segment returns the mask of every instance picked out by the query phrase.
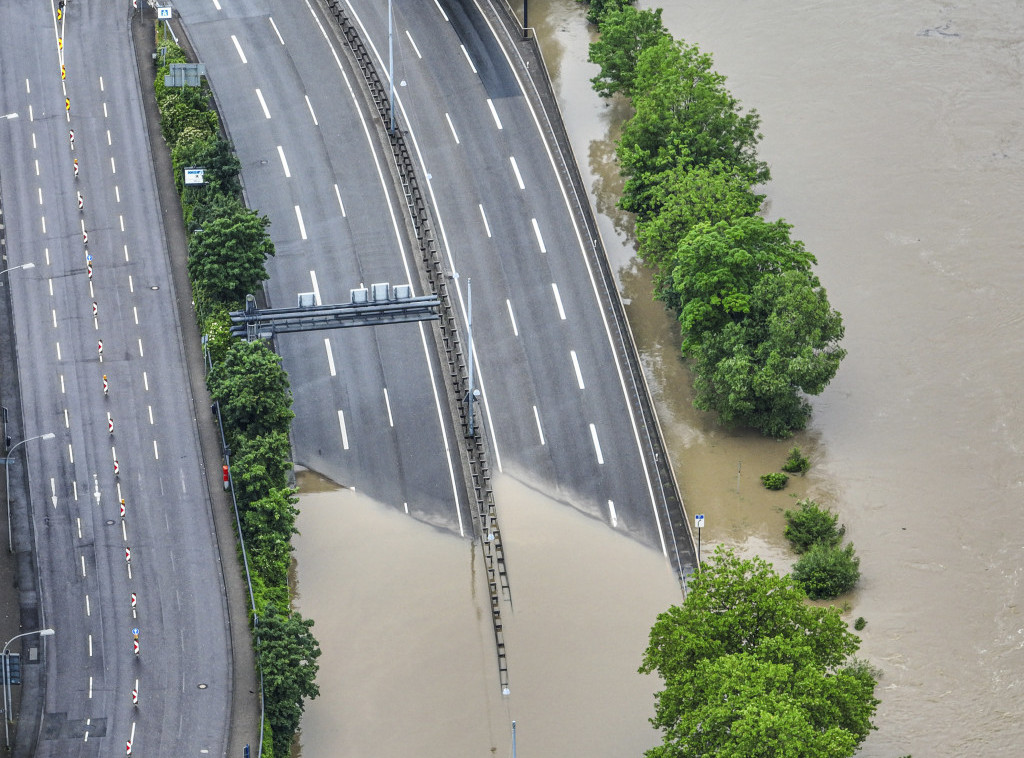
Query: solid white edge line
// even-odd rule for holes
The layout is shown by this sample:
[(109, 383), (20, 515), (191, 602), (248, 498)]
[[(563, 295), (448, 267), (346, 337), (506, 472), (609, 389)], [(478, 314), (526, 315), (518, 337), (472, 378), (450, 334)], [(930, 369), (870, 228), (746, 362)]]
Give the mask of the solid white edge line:
[(561, 320), (566, 320), (566, 315), (564, 310), (563, 305), (558, 288), (556, 283), (552, 283), (552, 288), (556, 302), (557, 307), (559, 315)]
[[(434, 393), (435, 403), (441, 425), (446, 454), (448, 456), (449, 473), (453, 490), (453, 496), (459, 516), (460, 536), (465, 536), (461, 512), (461, 499), (457, 485), (454, 465), (451, 458), (446, 421), (446, 417), (442, 411), (441, 403), (436, 385), (436, 379), (433, 371), (428, 372)], [(503, 471), (501, 456), (494, 423), (487, 396), (485, 374), (473, 348), (479, 387), (483, 397), (483, 405), (491, 438), (494, 463), (499, 473)], [(428, 177), (427, 186), (435, 212), (435, 218), (444, 244), (445, 254), (453, 270), (455, 269), (443, 222), (437, 210), (438, 205), (432, 184)], [(383, 59), (370, 37), (366, 33), (366, 28), (354, 9), (350, 7), (352, 16), (363, 32), (378, 62), (384, 67)], [(426, 165), (413, 130), (409, 128), (409, 134), (418, 159), (428, 176)], [(456, 282), (456, 292), (458, 296), (460, 309), (464, 318), (466, 314), (465, 300), (460, 286)], [(410, 123), (400, 95), (396, 94), (396, 102), (407, 124)], [(421, 338), (425, 355), (429, 358), (431, 354), (428, 348), (422, 323), (420, 323)], [(370, 140), (368, 129), (362, 116), (361, 109), (357, 109), (368, 140)], [(408, 264), (403, 254), (403, 263), (408, 276)], [(385, 186), (385, 193), (389, 200), (389, 210), (391, 210), (390, 195)], [(349, 83), (350, 94), (355, 101), (354, 91)], [(313, 13), (309, 0), (305, 0), (308, 8)], [(380, 172), (379, 163), (374, 152), (374, 159)], [(334, 54), (340, 68), (342, 68), (336, 52)], [(326, 33), (321, 24), (321, 30), (326, 39)], [(345, 77), (347, 85), (349, 80)]]
[(574, 350), (570, 350), (570, 355), (571, 359), (577, 379), (579, 389), (584, 390), (585, 386), (576, 352)]
[(604, 461), (600, 444), (595, 424), (591, 423), (589, 426), (593, 443), (594, 445), (597, 458), (599, 465), (603, 465)]
[(247, 59), (237, 38), (236, 35), (231, 35), (230, 37), (243, 64), (247, 64)]

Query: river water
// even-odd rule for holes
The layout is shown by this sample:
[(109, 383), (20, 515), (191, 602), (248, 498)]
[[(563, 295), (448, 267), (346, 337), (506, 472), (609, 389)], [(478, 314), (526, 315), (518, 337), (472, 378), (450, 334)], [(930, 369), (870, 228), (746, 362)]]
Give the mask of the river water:
[[(663, 19), (674, 34), (712, 53), (733, 94), (763, 117), (761, 155), (772, 167), (766, 215), (786, 218), (819, 259), (818, 273), (845, 320), (848, 355), (832, 385), (817, 399), (810, 429), (796, 438), (815, 464), (800, 490), (839, 510), (862, 559), (863, 581), (849, 601), (851, 618), (865, 616), (862, 652), (883, 671), (878, 727), (861, 752), (865, 756), (1019, 755), (1024, 734), (1024, 571), (1024, 465), (1024, 418), (1020, 380), (1024, 373), (1024, 224), (1020, 213), (1024, 182), (1024, 16), (1020, 2), (983, 0), (956, 3), (913, 0), (849, 3), (803, 0), (693, 2), (666, 2)], [(532, 0), (530, 8), (594, 202), (651, 380), (690, 512), (706, 513), (705, 539), (763, 555), (785, 568), (792, 560), (781, 537), (781, 511), (792, 499), (758, 490), (756, 476), (777, 467), (788, 445), (721, 430), (709, 416), (691, 410), (687, 375), (678, 362), (675, 324), (650, 299), (650, 278), (633, 262), (629, 220), (613, 208), (619, 185), (610, 138), (624, 113), (621, 104), (601, 102), (585, 88), (595, 69), (585, 62), (589, 31), (572, 0)]]
[[(679, 360), (675, 323), (650, 297), (650, 277), (634, 261), (630, 220), (613, 208), (619, 187), (611, 138), (626, 109), (589, 91), (588, 29), (575, 0), (530, 0), (530, 22), (537, 30), (619, 281), (690, 512), (705, 512), (704, 547), (724, 542), (788, 568), (793, 559), (782, 538), (782, 511), (806, 493), (838, 510), (862, 559), (863, 583), (847, 601), (850, 619), (865, 616), (862, 653), (883, 671), (877, 727), (860, 754), (869, 758), (1019, 754), (1024, 735), (1024, 632), (1022, 575), (1024, 415), (1018, 381), (1024, 373), (1023, 224), (1019, 211), (1024, 183), (1023, 13), (1017, 1), (892, 0), (857, 4), (810, 0), (670, 2), (663, 17), (673, 33), (712, 53), (733, 94), (763, 117), (761, 156), (772, 166), (766, 214), (787, 219), (819, 260), (818, 273), (845, 320), (847, 357), (832, 385), (816, 400), (811, 428), (795, 437), (814, 467), (780, 494), (763, 491), (756, 477), (779, 467), (790, 444), (725, 429), (692, 408), (688, 375)], [(652, 617), (679, 596), (661, 558), (509, 478), (497, 484), (516, 605), (507, 627), (512, 695), (500, 697), (479, 564), (471, 545), (345, 490), (324, 492), (305, 476), (296, 549), (300, 609), (314, 617), (324, 650), (320, 680), (323, 696), (307, 707), (301, 743), (303, 756), (510, 755), (510, 720), (517, 719), (521, 755), (635, 756), (659, 740), (645, 720), (657, 682), (634, 674)]]

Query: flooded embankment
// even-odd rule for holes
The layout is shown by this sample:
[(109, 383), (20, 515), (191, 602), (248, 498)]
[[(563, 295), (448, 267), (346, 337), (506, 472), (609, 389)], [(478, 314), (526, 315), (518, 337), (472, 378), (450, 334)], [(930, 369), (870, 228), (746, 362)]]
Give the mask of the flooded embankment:
[[(1021, 56), (1024, 22), (1019, 2), (978, 0), (957, 4), (912, 0), (859, 4), (796, 0), (767, 3), (640, 0), (640, 7), (664, 6), (664, 21), (674, 34), (712, 53), (734, 96), (763, 115), (760, 156), (772, 166), (766, 214), (787, 219), (819, 260), (818, 274), (845, 320), (848, 355), (832, 385), (815, 402), (811, 428), (794, 438), (815, 464), (803, 485), (812, 496), (838, 510), (862, 559), (862, 587), (848, 599), (851, 615), (867, 618), (862, 652), (883, 670), (877, 726), (860, 754), (872, 758), (901, 756), (1018, 756), (1024, 735), (1024, 567), (1024, 401), (1019, 386), (1024, 370), (1024, 219), (1019, 208), (1024, 189), (1024, 64)], [(779, 466), (788, 445), (722, 429), (690, 406), (689, 378), (679, 361), (677, 327), (659, 305), (650, 302), (650, 278), (634, 261), (630, 221), (613, 207), (620, 188), (612, 139), (626, 109), (593, 96), (587, 80), (597, 71), (585, 61), (590, 34), (574, 0), (531, 0), (530, 6), (570, 132), (628, 308), (690, 512), (706, 513), (705, 543), (730, 543), (784, 565), (791, 559), (784, 543), (779, 498), (759, 490), (755, 477)]]

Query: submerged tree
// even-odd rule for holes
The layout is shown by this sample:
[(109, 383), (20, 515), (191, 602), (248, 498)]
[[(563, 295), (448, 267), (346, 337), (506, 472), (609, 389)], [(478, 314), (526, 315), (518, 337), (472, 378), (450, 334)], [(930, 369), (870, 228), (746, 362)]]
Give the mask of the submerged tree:
[(654, 725), (663, 731), (663, 744), (646, 752), (649, 758), (685, 758), (711, 755), (732, 758), (850, 758), (873, 727), (871, 720), (879, 701), (875, 699), (876, 673), (854, 658), (860, 640), (848, 630), (837, 609), (809, 606), (804, 593), (790, 577), (781, 577), (760, 558), (741, 559), (732, 551), (720, 547), (692, 580), (685, 602), (660, 615), (652, 630), (640, 672), (657, 672), (665, 686), (656, 696)]

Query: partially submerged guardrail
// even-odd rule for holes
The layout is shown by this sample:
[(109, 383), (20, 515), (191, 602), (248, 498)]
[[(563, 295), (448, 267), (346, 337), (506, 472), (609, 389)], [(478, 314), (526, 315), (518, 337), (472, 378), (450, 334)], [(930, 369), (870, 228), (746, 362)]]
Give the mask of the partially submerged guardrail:
[[(470, 386), (465, 347), (460, 334), (458, 319), (448, 288), (448, 275), (444, 270), (434, 234), (426, 200), (420, 188), (413, 162), (398, 120), (392, 113), (387, 86), (377, 72), (375, 64), (339, 0), (325, 0), (328, 10), (338, 23), (348, 48), (361, 72), (382, 123), (388, 129), (392, 153), (403, 191), (411, 225), (419, 252), (420, 273), (440, 302), (439, 315), (440, 352), (448, 374), (448, 400), (464, 426), (468, 429)], [(468, 469), (467, 483), (475, 506), (477, 534), (484, 557), (498, 664), (499, 680), (503, 695), (509, 692), (508, 670), (501, 614), (501, 599), (512, 601), (507, 569), (494, 501), (489, 464), (484, 439), (478, 428), (465, 437), (462, 449)]]

